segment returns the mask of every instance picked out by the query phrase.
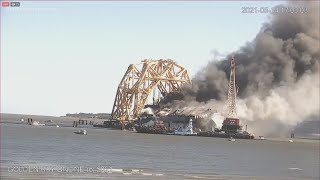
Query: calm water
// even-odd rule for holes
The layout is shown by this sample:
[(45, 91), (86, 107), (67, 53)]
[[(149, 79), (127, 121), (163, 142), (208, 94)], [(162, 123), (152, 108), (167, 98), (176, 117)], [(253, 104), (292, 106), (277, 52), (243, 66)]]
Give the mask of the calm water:
[[(295, 143), (277, 141), (241, 140), (230, 142), (225, 139), (206, 137), (188, 137), (142, 134), (124, 131), (101, 129), (87, 129), (88, 135), (75, 135), (76, 128), (68, 127), (64, 128), (32, 126), (21, 124), (9, 124), (1, 123), (1, 155), (2, 179), (26, 177), (31, 179), (40, 178), (54, 178), (63, 179), (68, 178), (83, 179), (87, 178), (132, 179), (195, 179), (199, 178), (206, 179), (319, 179), (319, 141), (303, 142), (293, 142)], [(54, 168), (58, 171), (52, 172), (12, 172), (14, 167), (35, 167)], [(89, 172), (89, 168), (96, 170), (101, 167), (116, 169), (138, 169), (143, 172), (131, 173), (123, 173), (108, 171), (109, 173), (94, 171)], [(58, 172), (59, 167), (71, 168), (82, 167), (81, 172)]]

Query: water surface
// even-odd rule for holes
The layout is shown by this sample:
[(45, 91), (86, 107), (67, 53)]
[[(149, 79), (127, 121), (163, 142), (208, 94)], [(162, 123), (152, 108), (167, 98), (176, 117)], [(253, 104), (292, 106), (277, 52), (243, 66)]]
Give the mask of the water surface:
[[(33, 126), (22, 124), (15, 124), (1, 123), (1, 165), (2, 169), (1, 176), (5, 179), (25, 177), (34, 178), (67, 178), (84, 179), (88, 178), (131, 179), (194, 179), (198, 178), (211, 179), (319, 179), (319, 141), (314, 140), (290, 143), (285, 141), (238, 140), (231, 142), (223, 138), (201, 137), (191, 137), (143, 134), (126, 131), (87, 128), (88, 135), (80, 135), (73, 133), (79, 129), (73, 127)], [(49, 168), (57, 168), (53, 171), (33, 172), (13, 172), (11, 168), (20, 166), (32, 168), (38, 167)], [(127, 173), (110, 171), (104, 172), (98, 171), (99, 168), (128, 169)], [(57, 167), (71, 168), (82, 167), (81, 172), (58, 171)], [(130, 169), (137, 169), (139, 172), (131, 172)], [(89, 173), (88, 168), (92, 169)]]

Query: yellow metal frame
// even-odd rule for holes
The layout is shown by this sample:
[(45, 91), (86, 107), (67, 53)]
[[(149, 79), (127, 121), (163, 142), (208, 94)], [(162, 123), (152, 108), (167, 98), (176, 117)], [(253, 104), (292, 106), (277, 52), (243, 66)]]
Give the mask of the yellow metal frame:
[(169, 59), (165, 60), (149, 60), (145, 59), (139, 64), (131, 64), (128, 68), (118, 87), (112, 111), (112, 118), (118, 120), (122, 122), (135, 120), (141, 113), (143, 109), (148, 97), (152, 92), (154, 88), (158, 88), (163, 96), (171, 92), (179, 90), (186, 83), (192, 84), (187, 71), (187, 70), (172, 60)]

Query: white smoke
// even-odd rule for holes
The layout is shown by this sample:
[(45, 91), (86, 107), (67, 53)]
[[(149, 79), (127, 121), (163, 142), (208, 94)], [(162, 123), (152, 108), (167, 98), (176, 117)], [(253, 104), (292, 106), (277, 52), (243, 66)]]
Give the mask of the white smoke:
[(219, 130), (222, 126), (222, 124), (225, 118), (221, 113), (214, 113), (211, 118), (212, 122), (213, 120), (216, 126), (216, 128), (219, 128)]
[[(319, 111), (319, 85), (319, 74), (317, 73), (312, 74), (306, 73), (297, 83), (280, 86), (269, 91), (269, 95), (263, 98), (261, 98), (255, 95), (250, 96), (244, 99), (238, 99), (237, 106), (238, 104), (238, 117), (245, 122), (242, 123), (247, 123), (253, 125), (249, 130), (256, 134), (267, 135), (275, 134), (276, 130), (278, 135), (285, 135), (297, 125), (311, 117), (317, 117), (319, 121), (320, 112)], [(279, 126), (275, 126), (276, 123)]]
[[(248, 132), (253, 132), (257, 135), (273, 135), (278, 136), (286, 135), (296, 127), (299, 123), (311, 120), (319, 120), (319, 93), (320, 49), (319, 40), (320, 36), (319, 31), (319, 2), (311, 1), (306, 1), (300, 2), (294, 1), (290, 1), (277, 7), (302, 7), (307, 9), (307, 13), (275, 13), (271, 15), (269, 20), (265, 22), (253, 41), (249, 42), (231, 55), (235, 56), (236, 64), (236, 83), (239, 88), (237, 105), (238, 115), (243, 125), (248, 124)], [(185, 86), (181, 91), (168, 95), (164, 104), (170, 107), (178, 107), (187, 111), (194, 112), (198, 112), (203, 107), (215, 109), (220, 113), (224, 113), (223, 107), (226, 105), (228, 90), (228, 85), (230, 70), (231, 53), (223, 60), (209, 62), (207, 66), (199, 71), (193, 79), (191, 86)]]

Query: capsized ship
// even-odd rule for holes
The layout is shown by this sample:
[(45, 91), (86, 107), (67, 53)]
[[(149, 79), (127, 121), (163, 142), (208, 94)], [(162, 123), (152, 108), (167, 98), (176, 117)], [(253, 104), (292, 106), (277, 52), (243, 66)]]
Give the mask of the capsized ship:
[(240, 124), (240, 120), (237, 116), (236, 99), (238, 91), (236, 84), (236, 64), (234, 59), (232, 56), (230, 68), (231, 70), (230, 76), (228, 96), (227, 105), (227, 110), (219, 121), (219, 125), (223, 120), (221, 128), (216, 128), (218, 121), (213, 121), (214, 114), (220, 114), (216, 111), (211, 109), (206, 109), (202, 107), (186, 107), (182, 109), (175, 110), (174, 112), (167, 113), (163, 110), (157, 114), (152, 116), (154, 124), (150, 126), (150, 123), (141, 124), (142, 119), (149, 121), (148, 118), (146, 119), (142, 116), (138, 119), (140, 119), (140, 125), (136, 126), (137, 132), (144, 133), (164, 134), (183, 135), (193, 135), (213, 137), (232, 138), (248, 139), (252, 139), (255, 137), (253, 135), (247, 132), (247, 127), (244, 132)]
[(151, 123), (149, 120), (149, 124), (152, 123), (154, 124), (150, 125), (137, 125), (135, 126), (135, 130), (139, 133), (157, 134), (166, 134), (173, 133), (173, 131), (168, 129), (164, 124), (163, 121), (158, 120), (152, 121), (151, 119)]
[(135, 123), (135, 130), (139, 133), (165, 134), (173, 135), (196, 136), (200, 129), (205, 130), (213, 130), (215, 125), (214, 125), (213, 121), (208, 121), (205, 114), (211, 114), (216, 112), (210, 109), (203, 109), (200, 113), (204, 116), (199, 116), (194, 114), (186, 113), (182, 110), (177, 109), (172, 112), (169, 109), (166, 113), (162, 112), (163, 113), (149, 114), (143, 113), (138, 119)]

